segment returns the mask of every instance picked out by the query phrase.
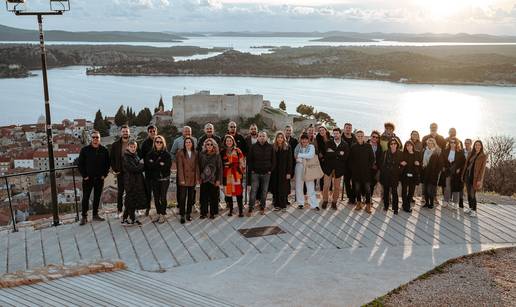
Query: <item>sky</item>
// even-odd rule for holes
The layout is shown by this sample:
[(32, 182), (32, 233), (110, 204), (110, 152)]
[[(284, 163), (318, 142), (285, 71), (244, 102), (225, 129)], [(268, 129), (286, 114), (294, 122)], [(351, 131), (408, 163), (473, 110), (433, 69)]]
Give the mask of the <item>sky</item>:
[[(175, 32), (212, 31), (330, 31), (334, 30), (360, 32), (445, 33), (481, 33), (501, 35), (516, 35), (516, 0), (70, 0), (72, 10), (61, 17), (48, 17), (45, 24), (46, 29), (56, 29), (76, 31), (120, 30), (141, 31), (171, 31)], [(17, 17), (3, 9), (0, 12), (0, 24), (21, 28), (36, 29), (35, 21), (30, 17)], [(49, 0), (26, 0), (28, 6), (34, 9), (48, 6)]]

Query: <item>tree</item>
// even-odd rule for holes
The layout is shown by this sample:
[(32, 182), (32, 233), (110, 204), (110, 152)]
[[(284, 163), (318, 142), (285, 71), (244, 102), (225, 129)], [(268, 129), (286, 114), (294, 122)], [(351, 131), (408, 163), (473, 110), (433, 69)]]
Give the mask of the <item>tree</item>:
[(128, 106), (126, 110), (127, 122), (129, 126), (133, 126), (136, 125), (136, 116), (134, 112), (131, 107)]
[(315, 112), (314, 115), (315, 119), (322, 124), (326, 125), (335, 126), (336, 124), (333, 118), (328, 114), (324, 112)]
[(310, 117), (314, 115), (314, 107), (312, 106), (307, 105), (303, 104), (301, 104), (296, 108), (296, 112), (303, 116)]
[(172, 145), (172, 139), (176, 137), (179, 133), (178, 128), (175, 126), (171, 125), (167, 125), (165, 126), (159, 126), (158, 129), (159, 133), (164, 137), (167, 143), (167, 149), (170, 150)]
[(148, 126), (151, 120), (152, 120), (152, 116), (151, 112), (149, 108), (145, 108), (139, 112), (135, 119), (135, 125), (140, 126)]
[(128, 123), (127, 113), (126, 112), (123, 105), (121, 105), (118, 110), (115, 116), (115, 124), (119, 127)]
[(105, 121), (100, 110), (100, 108), (96, 113), (95, 119), (94, 122), (94, 129), (98, 131), (99, 131), (101, 136), (104, 137), (109, 135), (109, 127), (107, 126)]
[(279, 107), (281, 110), (286, 111), (286, 104), (284, 100), (282, 100), (279, 105)]
[(199, 122), (195, 121), (188, 121), (186, 124), (186, 126), (190, 126), (192, 129), (192, 135), (197, 138), (199, 138), (204, 134), (203, 129), (203, 128)]

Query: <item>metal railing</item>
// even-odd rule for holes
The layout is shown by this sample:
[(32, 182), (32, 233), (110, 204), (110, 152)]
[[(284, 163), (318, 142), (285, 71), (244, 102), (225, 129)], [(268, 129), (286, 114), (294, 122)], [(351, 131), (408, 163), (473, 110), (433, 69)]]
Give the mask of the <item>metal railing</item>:
[[(13, 232), (17, 232), (17, 223), (12, 201), (11, 184), (10, 186), (9, 179), (20, 177), (24, 177), (36, 175), (44, 173), (50, 173), (50, 170), (39, 170), (37, 171), (32, 171), (6, 175), (0, 176), (0, 182), (4, 182), (6, 187), (10, 214), (13, 227)], [(74, 191), (74, 198), (75, 220), (78, 221), (79, 219), (79, 210), (77, 190), (76, 180), (75, 176), (75, 172), (78, 167), (76, 166), (69, 166), (67, 167), (55, 168), (54, 171), (62, 171), (71, 170), (72, 174), (72, 178)], [(29, 205), (30, 207), (30, 193), (28, 190)]]

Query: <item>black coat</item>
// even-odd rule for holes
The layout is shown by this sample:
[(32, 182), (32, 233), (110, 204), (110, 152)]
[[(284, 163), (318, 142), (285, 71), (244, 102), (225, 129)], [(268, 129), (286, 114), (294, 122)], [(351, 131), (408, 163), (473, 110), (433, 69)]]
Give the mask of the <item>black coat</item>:
[[(244, 155), (247, 156), (249, 151), (245, 138), (240, 134), (236, 133), (234, 137), (237, 147), (241, 150)], [(228, 133), (227, 133), (225, 134), (230, 134)]]
[(299, 143), (297, 139), (292, 136), (288, 139), (288, 142), (291, 150), (292, 158), (293, 164), (292, 162), (292, 167), (291, 176), (294, 177), (295, 173), (295, 162), (294, 151), (298, 144)]
[[(356, 143), (357, 143), (357, 141), (356, 136), (352, 133), (350, 138), (347, 138), (343, 133), (342, 136), (342, 140), (346, 142), (351, 150), (352, 145)], [(351, 163), (352, 165), (352, 160), (350, 159), (348, 159), (346, 172), (346, 176), (349, 176), (352, 172), (352, 168)]]
[(144, 170), (144, 165), (138, 161), (140, 161), (139, 157), (135, 154), (133, 154), (126, 150), (123, 157), (124, 184), (125, 194), (125, 200), (124, 205), (128, 208), (143, 209), (147, 209), (147, 200), (146, 185), (145, 185), (143, 172)]
[[(377, 143), (376, 153), (373, 149), (373, 151), (375, 160), (374, 161), (373, 166), (371, 169), (371, 177), (373, 181), (371, 182), (375, 182), (379, 179), (376, 177), (379, 172), (381, 168), (383, 157), (383, 151), (379, 143)], [(371, 147), (372, 149), (372, 144)]]
[[(436, 151), (435, 149), (431, 157), (427, 166), (422, 168), (422, 173), (421, 180), (424, 184), (433, 185), (437, 186), (440, 175), (441, 169), (442, 169), (442, 165), (440, 156), (440, 152)], [(424, 158), (424, 154), (423, 152), (423, 156)]]
[(290, 180), (286, 179), (287, 174), (291, 174), (292, 166), (293, 162), (292, 155), (292, 151), (290, 146), (285, 150), (281, 149), (274, 152), (276, 162), (277, 160), (276, 166), (271, 174), (269, 189), (271, 193), (278, 197), (282, 197), (286, 198), (290, 191)]
[(398, 150), (394, 153), (389, 150), (384, 152), (380, 174), (380, 180), (382, 184), (387, 187), (397, 187), (400, 179), (401, 171), (402, 152)]
[(370, 171), (373, 165), (374, 161), (374, 154), (371, 145), (366, 143), (360, 144), (356, 143), (351, 146), (350, 155), (348, 161), (348, 165), (350, 166), (352, 174), (352, 180), (362, 182), (370, 182), (371, 180)]
[(120, 138), (112, 144), (110, 153), (111, 167), (113, 171), (118, 173), (123, 172), (123, 158), (124, 154), (122, 151), (122, 138)]
[(324, 157), (325, 163), (321, 165), (323, 171), (326, 175), (330, 175), (335, 170), (335, 177), (337, 178), (345, 175), (347, 162), (350, 154), (350, 149), (346, 141), (341, 140), (340, 145), (339, 143), (338, 147), (334, 140), (330, 140), (325, 144), (325, 148)]
[[(401, 182), (408, 183), (419, 184), (420, 180), (422, 160), (422, 156), (420, 152), (415, 150), (413, 154), (409, 154), (407, 151), (403, 151), (402, 160), (408, 164), (402, 167)], [(419, 162), (419, 166), (415, 165), (416, 160)]]
[[(145, 174), (147, 179), (156, 180), (162, 179), (170, 177), (171, 169), (172, 162), (170, 153), (166, 150), (156, 151), (158, 150), (152, 150), (148, 152), (145, 158), (146, 173)], [(160, 164), (163, 163), (163, 165)]]
[(94, 178), (106, 177), (108, 174), (110, 166), (109, 152), (104, 146), (100, 145), (96, 149), (91, 145), (87, 145), (81, 149), (78, 160), (78, 164), (79, 172), (84, 179), (85, 177)]
[[(448, 156), (450, 152), (450, 149), (446, 149), (441, 156), (441, 162), (444, 170), (441, 174), (441, 178), (451, 177), (451, 192), (460, 192), (463, 188), (463, 183), (461, 178), (462, 172), (465, 166), (466, 159), (464, 155), (463, 151), (456, 151), (455, 155), (455, 159), (453, 163), (448, 162)], [(443, 185), (441, 181), (441, 186), (445, 186), (445, 181), (444, 184)], [(456, 172), (459, 171), (459, 173)]]
[(263, 144), (257, 142), (250, 148), (248, 156), (248, 165), (249, 171), (259, 174), (265, 174), (274, 170), (276, 162), (276, 159), (272, 145), (267, 142)]

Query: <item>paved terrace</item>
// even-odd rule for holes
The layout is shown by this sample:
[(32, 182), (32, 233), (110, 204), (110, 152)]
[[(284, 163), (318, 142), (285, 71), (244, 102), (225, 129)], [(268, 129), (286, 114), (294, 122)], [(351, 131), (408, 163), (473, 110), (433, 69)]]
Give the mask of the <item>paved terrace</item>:
[[(309, 209), (301, 210), (291, 207), (285, 212), (269, 212), (262, 216), (257, 213), (250, 218), (227, 217), (225, 209), (215, 220), (195, 218), (192, 223), (181, 225), (173, 212), (166, 224), (154, 224), (146, 217), (143, 227), (122, 227), (119, 219), (109, 216), (106, 222), (96, 222), (81, 226), (73, 224), (39, 230), (25, 228), (16, 233), (6, 231), (0, 232), (0, 272), (12, 272), (52, 264), (70, 263), (82, 260), (121, 259), (127, 264), (130, 271), (158, 280), (181, 284), (188, 288), (241, 305), (261, 305), (265, 304), (298, 305), (324, 304), (329, 306), (362, 304), (388, 291), (451, 258), (488, 248), (516, 245), (516, 206), (487, 204), (479, 205), (477, 218), (472, 218), (453, 209), (437, 207), (431, 211), (416, 205), (412, 214), (401, 212), (397, 217), (390, 211), (385, 213), (375, 198), (375, 211), (370, 215), (363, 211), (357, 212), (343, 203), (337, 211), (329, 209), (317, 212)], [(248, 239), (239, 233), (238, 229), (278, 225), (285, 233)]]

